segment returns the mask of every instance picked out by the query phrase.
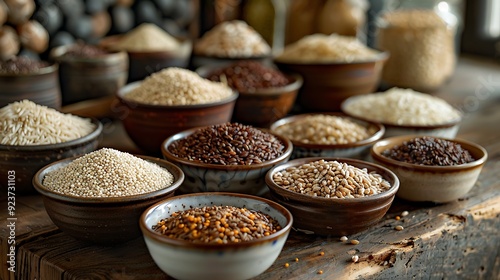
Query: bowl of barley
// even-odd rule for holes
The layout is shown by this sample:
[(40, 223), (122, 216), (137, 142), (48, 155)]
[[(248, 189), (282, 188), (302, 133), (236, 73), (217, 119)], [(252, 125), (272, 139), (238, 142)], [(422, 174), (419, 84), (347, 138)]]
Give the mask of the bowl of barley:
[(153, 259), (160, 269), (170, 276), (177, 279), (250, 279), (266, 271), (276, 260), (285, 244), (289, 234), (293, 220), (291, 213), (284, 207), (270, 200), (260, 197), (242, 194), (218, 192), (174, 196), (157, 203), (146, 210), (140, 220), (140, 226), (149, 252)]
[(381, 78), (383, 67), (389, 56), (389, 53), (372, 49), (363, 44), (353, 37), (337, 35), (312, 34), (304, 37), (298, 41), (285, 47), (283, 51), (275, 56), (273, 61), (281, 71), (300, 74), (303, 78), (304, 82), (297, 98), (297, 104), (305, 111), (323, 112), (340, 111), (340, 103), (349, 97), (373, 92), (378, 86)]
[(380, 165), (356, 159), (319, 157), (310, 157), (291, 160), (286, 163), (277, 166), (268, 171), (265, 179), (272, 199), (287, 208), (294, 217), (293, 227), (298, 231), (308, 234), (314, 234), (328, 236), (341, 236), (360, 232), (377, 223), (386, 213), (390, 207), (399, 188), (399, 179), (392, 171)]
[(88, 153), (97, 149), (102, 135), (103, 126), (97, 119), (86, 118), (71, 114), (65, 114), (51, 108), (26, 100), (11, 103), (0, 109), (0, 180), (6, 184), (5, 188), (11, 190), (15, 189), (17, 195), (36, 194), (32, 184), (33, 177), (38, 170), (46, 165), (55, 161)]
[(385, 130), (384, 126), (380, 124), (351, 117), (338, 112), (325, 112), (321, 113), (312, 113), (293, 115), (279, 120), (270, 125), (270, 130), (291, 140), (293, 147), (291, 159), (307, 157), (342, 157), (364, 159), (369, 155), (370, 147), (384, 135)]
[(204, 126), (223, 123), (230, 121), (238, 94), (226, 85), (210, 81), (189, 70), (180, 68), (171, 67), (154, 73), (144, 80), (128, 84), (117, 92), (118, 101), (114, 106), (114, 112), (117, 112), (117, 117), (122, 120), (126, 132), (136, 145), (146, 153), (157, 156), (161, 154), (161, 144), (165, 139), (174, 134), (187, 129)]
[(78, 157), (65, 159), (49, 164), (38, 171), (33, 178), (33, 184), (35, 188), (42, 196), (45, 208), (50, 218), (63, 232), (80, 240), (101, 245), (114, 245), (134, 239), (140, 236), (140, 230), (138, 224), (139, 217), (146, 208), (161, 200), (174, 195), (175, 190), (181, 185), (184, 179), (184, 174), (176, 165), (161, 159), (145, 156), (137, 156), (109, 148), (103, 148)]

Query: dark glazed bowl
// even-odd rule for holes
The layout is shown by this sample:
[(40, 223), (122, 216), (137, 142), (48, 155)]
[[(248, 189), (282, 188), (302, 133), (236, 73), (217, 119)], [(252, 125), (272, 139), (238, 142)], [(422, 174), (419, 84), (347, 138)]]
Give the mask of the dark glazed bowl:
[[(230, 193), (200, 193), (194, 194), (177, 196), (166, 199), (148, 208), (140, 218), (140, 226), (150, 254), (160, 269), (172, 277), (179, 279), (226, 279), (237, 280), (249, 279), (266, 271), (277, 259), (288, 237), (293, 222), (293, 218), (289, 211), (282, 206), (270, 200), (254, 196)], [(255, 240), (224, 244), (214, 244), (194, 243), (187, 241), (170, 238), (151, 229), (161, 219), (170, 217), (175, 212), (185, 210), (190, 207), (214, 206), (214, 205), (242, 207), (261, 212), (268, 215), (280, 224), (281, 229), (269, 235)]]
[(30, 100), (38, 104), (53, 108), (59, 110), (61, 107), (61, 92), (59, 82), (59, 67), (56, 63), (43, 68), (36, 72), (27, 74), (0, 74), (0, 108), (14, 102), (26, 99)]
[(43, 197), (45, 208), (51, 219), (62, 231), (78, 239), (93, 243), (104, 245), (113, 245), (131, 240), (140, 236), (141, 234), (138, 222), (141, 215), (145, 209), (163, 199), (173, 196), (175, 191), (183, 182), (184, 176), (181, 170), (172, 163), (160, 159), (144, 156), (137, 156), (143, 159), (150, 161), (168, 170), (174, 177), (172, 185), (160, 190), (144, 194), (120, 197), (98, 198), (80, 197), (60, 194), (45, 188), (42, 183), (45, 176), (50, 172), (65, 166), (76, 158), (70, 158), (55, 162), (44, 167), (37, 172), (33, 179), (33, 184), (35, 188)]
[(259, 164), (243, 165), (231, 165), (209, 164), (193, 161), (178, 157), (169, 151), (169, 146), (176, 141), (187, 137), (200, 128), (194, 128), (192, 129), (183, 131), (171, 136), (164, 141), (161, 148), (164, 158), (178, 165), (184, 172), (186, 179), (179, 191), (182, 193), (211, 192), (228, 192), (241, 193), (253, 195), (262, 195), (266, 193), (265, 176), (268, 170), (277, 165), (288, 161), (291, 155), (293, 148), (292, 143), (287, 139), (279, 135), (269, 132), (279, 139), (284, 144), (284, 151), (282, 155), (272, 160), (263, 162)]
[(340, 157), (364, 159), (369, 155), (369, 151), (372, 145), (383, 137), (385, 130), (384, 126), (380, 124), (351, 117), (338, 112), (326, 112), (322, 113), (311, 113), (295, 115), (283, 118), (270, 125), (270, 130), (277, 133), (276, 129), (281, 126), (286, 125), (293, 125), (293, 123), (310, 116), (320, 114), (337, 116), (348, 119), (359, 124), (368, 129), (374, 129), (375, 131), (369, 138), (356, 142), (345, 144), (327, 144), (305, 143), (291, 139), (290, 139), (293, 145), (293, 151), (291, 159), (307, 157)]
[(69, 57), (64, 56), (73, 45), (66, 45), (52, 49), (51, 54), (51, 58), (58, 63), (60, 69), (59, 73), (62, 96), (62, 103), (65, 105), (89, 99), (111, 96), (115, 94), (117, 90), (123, 86), (127, 82), (129, 62), (126, 52), (117, 52), (105, 54), (96, 57), (88, 58)]
[(383, 67), (389, 56), (389, 53), (380, 53), (375, 60), (369, 61), (346, 63), (318, 63), (314, 64), (300, 63), (291, 63), (274, 59), (274, 62), (281, 71), (285, 72), (298, 73), (303, 77), (304, 83), (298, 95), (298, 103), (305, 111), (339, 111), (341, 102), (349, 97), (373, 92), (377, 87), (380, 81)]
[(127, 93), (139, 86), (141, 82), (136, 82), (127, 85), (118, 91), (118, 97), (119, 103), (114, 105), (114, 110), (122, 121), (126, 131), (135, 144), (141, 149), (146, 152), (157, 155), (161, 155), (161, 146), (163, 141), (170, 136), (181, 131), (192, 128), (224, 123), (230, 121), (238, 94), (236, 93), (221, 101), (213, 103), (189, 105), (165, 106), (167, 105), (151, 105), (143, 104), (128, 100), (124, 98)]
[(32, 183), (33, 177), (39, 169), (53, 162), (63, 159), (82, 155), (93, 151), (98, 148), (104, 126), (96, 119), (91, 120), (96, 125), (96, 129), (89, 134), (81, 138), (66, 142), (56, 144), (23, 146), (7, 145), (0, 145), (0, 171), (3, 187), (3, 182), (7, 182), (7, 175), (8, 171), (15, 171), (15, 179), (16, 195), (36, 193)]
[[(273, 200), (286, 207), (291, 212), (294, 217), (294, 222), (293, 227), (298, 230), (310, 234), (340, 236), (347, 235), (363, 231), (376, 223), (386, 214), (392, 203), (399, 186), (399, 180), (393, 172), (386, 168), (376, 164), (360, 160), (343, 158), (311, 157), (291, 160), (284, 164), (279, 165), (270, 170), (266, 175), (266, 182)], [(293, 166), (299, 166), (303, 164), (319, 160), (322, 159), (329, 161), (336, 160), (362, 169), (365, 168), (369, 171), (374, 171), (379, 174), (390, 183), (391, 188), (383, 193), (359, 198), (334, 198), (314, 197), (310, 195), (302, 194), (282, 188), (273, 181), (274, 174)]]
[(409, 201), (443, 203), (449, 202), (464, 197), (474, 186), (487, 159), (487, 151), (482, 147), (474, 143), (460, 139), (448, 139), (440, 137), (437, 138), (457, 143), (471, 154), (475, 161), (465, 164), (450, 166), (428, 166), (408, 163), (395, 160), (382, 155), (385, 150), (401, 145), (405, 142), (420, 136), (416, 135), (403, 135), (405, 136), (391, 137), (375, 143), (371, 149), (371, 155), (375, 163), (379, 164), (393, 171), (398, 176), (401, 185), (396, 195), (401, 198)]

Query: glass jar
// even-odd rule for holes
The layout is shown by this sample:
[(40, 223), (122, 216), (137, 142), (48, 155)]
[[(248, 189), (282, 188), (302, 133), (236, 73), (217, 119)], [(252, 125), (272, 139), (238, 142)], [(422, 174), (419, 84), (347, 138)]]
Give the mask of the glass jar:
[(457, 17), (453, 18), (453, 14), (443, 12), (444, 5), (448, 5), (446, 1), (419, 1), (420, 6), (405, 5), (405, 2), (415, 3), (416, 1), (397, 1), (398, 5), (394, 8), (381, 14), (377, 21), (377, 31), (376, 44), (378, 49), (390, 52), (390, 57), (383, 69), (382, 79), (385, 86), (394, 86), (412, 89), (423, 92), (431, 92), (440, 88), (453, 74), (456, 62), (456, 51), (455, 36), (458, 25)]

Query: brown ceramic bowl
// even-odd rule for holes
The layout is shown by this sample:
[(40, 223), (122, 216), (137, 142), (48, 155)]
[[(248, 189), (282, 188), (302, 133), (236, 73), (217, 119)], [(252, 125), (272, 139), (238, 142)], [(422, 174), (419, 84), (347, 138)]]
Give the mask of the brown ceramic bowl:
[(140, 85), (141, 81), (126, 85), (117, 92), (119, 103), (115, 104), (113, 110), (117, 113), (117, 117), (122, 120), (126, 132), (137, 146), (144, 151), (151, 154), (160, 155), (162, 143), (167, 137), (184, 130), (191, 128), (223, 123), (230, 121), (238, 94), (236, 93), (224, 100), (218, 102), (205, 104), (185, 105), (170, 106), (162, 105), (150, 105), (139, 103), (125, 99), (124, 96), (133, 89)]
[(328, 144), (306, 143), (289, 138), (293, 144), (293, 151), (291, 159), (307, 157), (340, 157), (364, 159), (369, 155), (369, 151), (372, 145), (377, 141), (381, 139), (384, 134), (385, 130), (384, 126), (380, 124), (351, 117), (338, 112), (326, 112), (322, 113), (311, 113), (295, 115), (283, 118), (270, 125), (270, 130), (276, 133), (278, 133), (277, 129), (284, 125), (292, 125), (310, 116), (318, 115), (318, 114), (335, 116), (345, 118), (373, 131), (370, 137), (360, 141), (346, 144)]
[(231, 165), (209, 164), (188, 160), (174, 155), (169, 149), (173, 142), (187, 137), (200, 128), (194, 128), (183, 131), (171, 136), (164, 141), (162, 145), (162, 152), (165, 159), (178, 165), (183, 171), (186, 177), (185, 182), (178, 192), (185, 193), (208, 192), (228, 192), (241, 193), (253, 195), (264, 195), (267, 191), (265, 184), (265, 175), (268, 170), (277, 165), (288, 161), (291, 155), (293, 148), (292, 143), (287, 139), (279, 135), (269, 132), (275, 136), (285, 145), (283, 153), (278, 157), (272, 160), (263, 162), (259, 164), (243, 165)]
[(407, 135), (424, 135), (451, 138), (455, 137), (460, 127), (462, 121), (462, 117), (456, 119), (445, 123), (433, 125), (401, 125), (370, 119), (365, 117), (361, 114), (355, 114), (348, 109), (349, 103), (354, 102), (358, 102), (363, 96), (361, 95), (348, 98), (342, 102), (341, 107), (342, 112), (349, 116), (367, 121), (377, 122), (385, 126), (385, 131), (384, 138)]
[[(296, 74), (292, 74), (288, 76), (291, 83), (285, 86), (281, 87), (257, 89), (251, 92), (246, 92), (238, 91), (239, 95), (233, 112), (232, 121), (238, 122), (249, 125), (266, 128), (273, 122), (287, 115), (293, 109), (298, 92), (302, 85), (303, 81), (302, 77)], [(209, 65), (198, 68), (196, 71), (200, 76), (207, 78), (210, 73), (214, 70), (229, 64), (222, 64), (220, 65)]]
[(449, 202), (464, 197), (474, 186), (487, 159), (487, 151), (482, 147), (474, 143), (460, 139), (450, 139), (439, 137), (438, 138), (454, 142), (460, 144), (462, 148), (469, 151), (475, 160), (470, 163), (452, 166), (428, 166), (408, 163), (399, 161), (383, 156), (382, 153), (386, 150), (402, 144), (404, 142), (421, 136), (415, 135), (406, 135), (402, 136), (392, 137), (380, 141), (374, 144), (371, 150), (371, 155), (375, 163), (382, 165), (391, 170), (397, 175), (400, 180), (400, 187), (396, 195), (401, 198), (409, 201), (443, 203)]
[(234, 63), (238, 61), (257, 61), (265, 64), (273, 62), (270, 56), (261, 56), (239, 57), (226, 57), (210, 56), (199, 54), (193, 53), (191, 56), (191, 60), (190, 64), (191, 68), (196, 69), (203, 67), (222, 67), (226, 65)]
[[(148, 76), (165, 68), (172, 67), (187, 68), (189, 64), (192, 46), (191, 40), (182, 40), (183, 43), (180, 49), (173, 51), (127, 51), (129, 62), (128, 83), (142, 80)], [(115, 36), (110, 36), (101, 40), (100, 45), (109, 50), (114, 50), (113, 45), (121, 39), (122, 35), (117, 35)]]
[(90, 58), (72, 57), (64, 56), (73, 45), (66, 45), (55, 48), (51, 50), (51, 58), (59, 64), (59, 73), (63, 104), (69, 104), (89, 99), (93, 99), (102, 97), (113, 96), (119, 88), (121, 88), (127, 82), (129, 62), (126, 52), (113, 52)]
[[(271, 169), (266, 175), (266, 182), (273, 200), (286, 207), (292, 214), (294, 218), (294, 222), (293, 227), (300, 231), (311, 234), (339, 236), (352, 234), (363, 231), (379, 221), (385, 215), (392, 203), (399, 186), (399, 180), (393, 172), (386, 168), (376, 164), (356, 159), (337, 158), (311, 157), (291, 160), (284, 164), (279, 165)], [(314, 197), (310, 195), (297, 193), (283, 188), (277, 185), (273, 180), (274, 174), (293, 166), (299, 166), (311, 162), (316, 161), (321, 159), (328, 160), (336, 160), (362, 169), (365, 168), (369, 171), (374, 171), (380, 175), (391, 184), (391, 188), (388, 190), (379, 194), (357, 198), (345, 198), (341, 199), (335, 198)]]
[(43, 68), (36, 72), (27, 74), (0, 74), (0, 108), (14, 102), (26, 99), (30, 100), (38, 104), (53, 108), (59, 110), (61, 107), (61, 92), (59, 82), (59, 68), (58, 64), (53, 64)]
[(7, 182), (7, 175), (9, 171), (15, 171), (15, 186), (17, 195), (32, 194), (36, 192), (32, 184), (33, 177), (39, 169), (55, 161), (85, 154), (93, 151), (97, 149), (102, 136), (103, 126), (98, 120), (92, 118), (92, 122), (96, 125), (96, 129), (91, 133), (81, 138), (66, 142), (56, 144), (23, 146), (7, 145), (0, 145), (0, 174), (2, 182)]
[(305, 111), (339, 111), (341, 102), (349, 97), (373, 92), (379, 84), (381, 77), (383, 67), (389, 56), (389, 53), (380, 53), (375, 60), (347, 63), (318, 63), (314, 64), (285, 62), (275, 59), (274, 62), (281, 71), (286, 72), (298, 73), (303, 77), (304, 83), (298, 95), (298, 103)]
[(131, 240), (140, 236), (141, 234), (138, 222), (141, 215), (145, 209), (161, 200), (174, 195), (174, 191), (183, 183), (184, 176), (181, 170), (172, 163), (156, 158), (144, 156), (137, 156), (143, 159), (150, 161), (168, 170), (175, 177), (172, 185), (160, 190), (144, 194), (130, 196), (102, 198), (80, 197), (60, 194), (45, 188), (42, 183), (46, 174), (65, 166), (76, 158), (70, 158), (55, 162), (44, 167), (37, 172), (33, 179), (33, 184), (36, 190), (42, 195), (45, 208), (51, 219), (62, 231), (78, 239), (93, 243), (104, 245), (113, 245)]

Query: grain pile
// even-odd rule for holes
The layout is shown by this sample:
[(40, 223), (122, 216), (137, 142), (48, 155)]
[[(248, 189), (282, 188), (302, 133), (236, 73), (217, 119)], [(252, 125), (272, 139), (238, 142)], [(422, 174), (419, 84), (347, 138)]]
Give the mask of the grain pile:
[(322, 159), (298, 166), (293, 166), (281, 171), (277, 172), (273, 175), (273, 181), (279, 186), (294, 192), (314, 196), (329, 198), (355, 198), (373, 195), (381, 193), (390, 189), (390, 183), (381, 177), (381, 175), (375, 172), (369, 172), (365, 169), (361, 169), (346, 163), (335, 161), (327, 161)]
[(333, 34), (329, 35), (321, 34), (312, 34), (304, 37), (298, 41), (285, 47), (284, 51), (275, 59), (278, 61), (292, 63), (303, 63), (301, 64), (312, 63), (341, 62), (345, 63), (374, 60), (377, 56), (379, 52), (366, 46), (354, 37), (344, 36)]
[(166, 188), (173, 183), (173, 175), (167, 170), (155, 164), (134, 156), (130, 154), (107, 148), (104, 148), (80, 157), (63, 167), (48, 173), (43, 180), (42, 184), (48, 189), (61, 194), (83, 197), (119, 197), (143, 194)]
[(175, 38), (154, 24), (148, 23), (144, 23), (125, 34), (119, 41), (109, 47), (115, 50), (121, 50), (133, 52), (141, 52), (164, 51), (171, 51), (179, 49), (181, 47), (181, 43)]
[(346, 103), (343, 109), (348, 114), (358, 117), (387, 124), (423, 126), (444, 124), (455, 121), (461, 118), (460, 112), (454, 108), (443, 99), (427, 94), (414, 91), (410, 89), (392, 88), (385, 92), (363, 95), (352, 99), (352, 101)]
[(12, 103), (0, 109), (0, 144), (7, 145), (19, 145), (17, 146), (56, 144), (73, 140), (86, 136), (95, 130), (96, 126), (92, 123), (91, 119), (83, 118), (69, 114), (64, 114), (54, 109), (40, 105), (28, 100), (21, 101)]
[(214, 82), (203, 78), (194, 72), (186, 69), (172, 67), (164, 69), (149, 76), (136, 88), (125, 95), (124, 98), (128, 100), (151, 105), (183, 105), (206, 104), (221, 101), (231, 96), (233, 93), (232, 89), (222, 83)]
[(330, 115), (318, 114), (313, 115), (305, 115), (304, 118), (298, 119), (282, 125), (275, 128), (274, 131), (288, 138), (293, 141), (306, 144), (321, 144), (326, 145), (347, 144), (357, 142), (368, 138), (376, 132), (376, 128), (368, 128), (348, 118)]
[(267, 56), (271, 54), (271, 48), (258, 32), (245, 22), (240, 20), (234, 20), (220, 23), (204, 34), (194, 46), (194, 53), (200, 55), (219, 57), (239, 58)]

